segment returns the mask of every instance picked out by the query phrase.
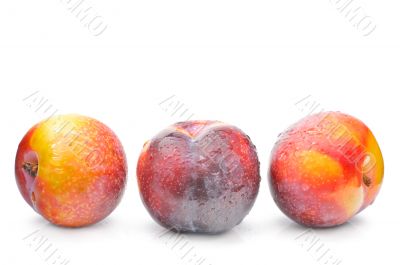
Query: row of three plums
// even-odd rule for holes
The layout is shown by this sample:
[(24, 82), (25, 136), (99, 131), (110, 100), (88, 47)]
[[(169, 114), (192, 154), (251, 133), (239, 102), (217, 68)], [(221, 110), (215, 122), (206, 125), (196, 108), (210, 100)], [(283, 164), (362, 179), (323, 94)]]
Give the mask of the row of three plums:
[[(247, 135), (235, 127), (218, 121), (187, 121), (172, 125), (144, 144), (137, 166), (137, 179), (142, 200), (151, 215), (159, 224), (177, 231), (216, 233), (228, 230), (241, 222), (251, 209), (257, 197), (260, 181), (259, 161), (255, 147)], [(337, 112), (325, 112), (304, 118), (281, 135), (272, 153), (269, 171), (269, 184), (274, 201), (285, 214), (296, 222), (313, 227), (328, 227), (342, 224), (373, 202), (381, 185), (383, 174), (383, 160), (378, 144), (368, 127), (356, 118)], [(17, 151), (15, 167), (17, 184), (23, 197), (30, 206), (50, 222), (60, 226), (75, 227), (85, 226), (102, 220), (115, 209), (122, 197), (126, 182), (127, 164), (122, 145), (115, 134), (106, 126), (97, 120), (77, 115), (60, 115), (44, 120), (29, 130), (22, 140)]]

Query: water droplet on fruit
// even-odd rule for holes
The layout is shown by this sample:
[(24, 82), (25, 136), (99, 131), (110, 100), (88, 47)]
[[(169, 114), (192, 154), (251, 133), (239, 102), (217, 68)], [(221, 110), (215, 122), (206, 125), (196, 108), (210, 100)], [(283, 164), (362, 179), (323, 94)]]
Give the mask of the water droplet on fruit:
[(371, 160), (371, 159), (369, 155), (366, 155), (363, 162), (363, 167), (366, 167)]

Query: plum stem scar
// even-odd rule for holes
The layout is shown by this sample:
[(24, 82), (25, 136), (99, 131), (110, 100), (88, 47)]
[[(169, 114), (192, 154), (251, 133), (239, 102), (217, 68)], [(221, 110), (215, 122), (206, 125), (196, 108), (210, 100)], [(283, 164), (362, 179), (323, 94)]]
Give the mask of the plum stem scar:
[(32, 177), (36, 177), (37, 175), (38, 167), (38, 163), (24, 162), (23, 166), (21, 167)]
[(363, 182), (368, 188), (370, 186), (372, 182), (370, 178), (368, 176), (364, 175), (363, 176)]

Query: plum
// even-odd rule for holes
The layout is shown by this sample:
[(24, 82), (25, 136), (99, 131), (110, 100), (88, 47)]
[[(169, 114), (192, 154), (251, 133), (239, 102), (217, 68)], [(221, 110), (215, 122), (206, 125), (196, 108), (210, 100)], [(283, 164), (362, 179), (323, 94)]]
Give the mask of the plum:
[(89, 225), (100, 221), (110, 214), (117, 206), (123, 194), (126, 181), (127, 168), (125, 154), (122, 146), (116, 135), (105, 125), (94, 119), (79, 115), (58, 115), (45, 120), (35, 125), (28, 131), (19, 144), (15, 164), (15, 174), (18, 187), (25, 201), (38, 213), (53, 224), (69, 227), (79, 227)]
[(185, 121), (173, 125), (162, 131), (145, 144), (138, 161), (137, 170), (137, 175), (140, 194), (143, 202), (153, 219), (163, 226), (174, 231), (208, 233), (219, 233), (230, 229), (241, 222), (251, 209), (257, 196), (260, 182), (259, 163), (256, 150), (249, 137), (236, 127), (217, 121)]
[(312, 227), (329, 227), (339, 225), (344, 223), (372, 203), (377, 195), (383, 179), (384, 167), (382, 155), (375, 137), (366, 125), (354, 117), (338, 112), (325, 112), (308, 116), (292, 126), (285, 132), (281, 134), (272, 152), (269, 173), (270, 190), (274, 200), (278, 206), (288, 217), (301, 224)]

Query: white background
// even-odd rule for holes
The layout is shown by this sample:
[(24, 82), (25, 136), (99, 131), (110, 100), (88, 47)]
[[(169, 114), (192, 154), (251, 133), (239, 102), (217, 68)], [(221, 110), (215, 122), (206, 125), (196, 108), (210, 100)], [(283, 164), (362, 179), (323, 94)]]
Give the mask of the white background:
[[(185, 251), (191, 249), (190, 255), (204, 258), (203, 264), (323, 264), (329, 255), (335, 257), (325, 264), (333, 264), (336, 258), (343, 264), (379, 264), (384, 259), (397, 263), (400, 231), (398, 162), (399, 138), (398, 116), (400, 109), (398, 98), (400, 61), (400, 6), (396, 0), (360, 0), (355, 3), (376, 24), (376, 30), (366, 37), (330, 0), (280, 1), (242, 0), (207, 0), (85, 1), (86, 5), (99, 14), (107, 29), (97, 38), (69, 9), (66, 0), (4, 1), (0, 4), (0, 70), (1, 112), (0, 162), (1, 176), (0, 264), (61, 264), (65, 258), (71, 264), (197, 264), (184, 256)], [(181, 235), (180, 239), (186, 243), (173, 248), (173, 240), (149, 216), (139, 198), (135, 172), (137, 159), (144, 142), (170, 123), (186, 119), (190, 113), (197, 119), (217, 119), (236, 125), (249, 135), (258, 149), (262, 177), (261, 188), (255, 206), (242, 224), (221, 235)], [(312, 231), (293, 223), (282, 214), (271, 199), (266, 180), (270, 151), (278, 134), (288, 126), (309, 113), (317, 103), (317, 110), (340, 110), (362, 119), (375, 134), (383, 152), (385, 163), (385, 177), (381, 192), (373, 205), (346, 224), (336, 228)], [(109, 218), (99, 224), (80, 229), (59, 228), (47, 223), (26, 204), (19, 193), (14, 178), (14, 159), (19, 141), (30, 127), (48, 115), (26, 98), (35, 92), (38, 99), (47, 100), (46, 104), (61, 113), (79, 113), (97, 118), (115, 131), (124, 145), (129, 165), (129, 181), (123, 200)], [(185, 116), (174, 114), (169, 105), (159, 103), (169, 98), (185, 105), (180, 110), (189, 109)], [(41, 238), (46, 241), (42, 247), (37, 243)], [(312, 248), (310, 240), (317, 240), (316, 247)], [(327, 250), (326, 257), (317, 260)], [(46, 261), (53, 250), (57, 252)]]

